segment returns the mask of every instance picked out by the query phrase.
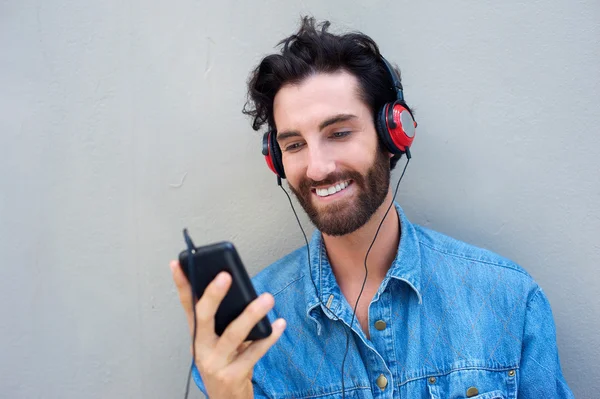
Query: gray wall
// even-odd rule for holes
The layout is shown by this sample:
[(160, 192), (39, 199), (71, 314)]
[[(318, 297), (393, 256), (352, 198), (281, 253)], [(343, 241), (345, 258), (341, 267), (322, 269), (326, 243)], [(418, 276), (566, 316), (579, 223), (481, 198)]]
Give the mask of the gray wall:
[(253, 132), (241, 111), (249, 69), (284, 36), (292, 32), (302, 12), (333, 20), (336, 28), (364, 30), (379, 42), (385, 55), (402, 67), (407, 99), (417, 110), (419, 128), (411, 164), (398, 198), (413, 221), (498, 252), (522, 264), (545, 289), (554, 309), (563, 371), (578, 398), (595, 398), (600, 374), (596, 363), (600, 355), (599, 278), (600, 193), (599, 162), (600, 90), (600, 4), (596, 1), (563, 1), (445, 2), (371, 1), (368, 6), (339, 1), (264, 1), (253, 7), (242, 1), (12, 1), (0, 2), (0, 253), (3, 261), (0, 270), (0, 396), (8, 398), (182, 398), (189, 358), (187, 330), (167, 264), (183, 249), (182, 228), (188, 226), (197, 244), (226, 239), (234, 241), (252, 274), (304, 242), (286, 201), (260, 154), (260, 133)]

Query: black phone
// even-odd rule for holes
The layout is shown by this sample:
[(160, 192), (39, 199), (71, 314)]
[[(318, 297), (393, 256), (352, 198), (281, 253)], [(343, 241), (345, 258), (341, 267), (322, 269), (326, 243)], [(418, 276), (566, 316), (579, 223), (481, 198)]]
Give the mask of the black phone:
[[(215, 318), (215, 333), (220, 337), (227, 326), (242, 313), (247, 306), (257, 297), (256, 291), (235, 247), (230, 241), (223, 241), (194, 248), (192, 252), (193, 262), (189, 261), (189, 250), (183, 250), (179, 255), (179, 261), (183, 272), (193, 288), (198, 298), (201, 297), (209, 283), (222, 271), (228, 272), (233, 278), (228, 292), (218, 308)], [(246, 340), (256, 340), (268, 337), (272, 331), (271, 325), (266, 315), (258, 322), (250, 332)], [(190, 267), (191, 262), (194, 266), (193, 272)]]

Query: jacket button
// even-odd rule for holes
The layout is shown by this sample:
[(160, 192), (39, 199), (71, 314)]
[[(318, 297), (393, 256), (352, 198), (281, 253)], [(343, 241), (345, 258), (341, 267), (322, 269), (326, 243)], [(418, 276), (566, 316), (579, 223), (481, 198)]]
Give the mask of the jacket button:
[(471, 387), (467, 389), (466, 395), (468, 398), (473, 397), (479, 394), (478, 389), (475, 387)]
[(515, 375), (515, 371), (514, 370), (510, 370), (508, 373), (509, 376), (512, 377)]
[(380, 331), (381, 331), (385, 329), (387, 325), (386, 324), (383, 320), (379, 320), (375, 322), (375, 328)]
[(429, 383), (431, 384), (435, 384), (436, 382), (436, 378), (434, 377), (430, 377), (429, 379)]
[(386, 377), (382, 374), (377, 378), (376, 382), (377, 386), (382, 390), (386, 388), (388, 381)]

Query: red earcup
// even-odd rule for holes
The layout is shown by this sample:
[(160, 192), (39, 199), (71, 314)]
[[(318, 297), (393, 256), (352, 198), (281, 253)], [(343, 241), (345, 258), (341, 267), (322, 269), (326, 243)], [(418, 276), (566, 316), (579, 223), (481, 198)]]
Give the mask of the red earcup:
[(273, 173), (277, 174), (277, 173), (274, 167), (272, 159), (270, 155), (271, 154), (267, 155), (266, 154), (265, 159), (267, 164), (269, 168)]
[(281, 153), (277, 144), (274, 135), (272, 138), (273, 131), (268, 131), (263, 136), (263, 144), (262, 153), (268, 166), (271, 171), (281, 178), (285, 178), (285, 174), (282, 163), (281, 158)]
[[(387, 129), (393, 142), (400, 150), (405, 151), (407, 147), (411, 146), (414, 139), (416, 127), (416, 123), (408, 110), (400, 104), (396, 103), (386, 105), (387, 108), (393, 105), (393, 109), (391, 113), (392, 123), (390, 123), (389, 116), (386, 120)], [(389, 108), (385, 112), (386, 115), (390, 115)]]
[(271, 140), (270, 135), (270, 131), (263, 134), (262, 153), (264, 155), (266, 163), (269, 168), (273, 173), (277, 174), (277, 172), (273, 163), (272, 154), (272, 150), (270, 144)]

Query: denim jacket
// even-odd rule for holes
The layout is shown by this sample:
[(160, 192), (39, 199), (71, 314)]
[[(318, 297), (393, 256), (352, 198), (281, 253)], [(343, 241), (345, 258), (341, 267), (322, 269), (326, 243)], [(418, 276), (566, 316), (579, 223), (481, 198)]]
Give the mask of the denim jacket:
[[(255, 366), (252, 379), (256, 398), (342, 398), (342, 381), (341, 368), (346, 346), (346, 332), (351, 332), (343, 373), (345, 398), (472, 398), (476, 399), (541, 398), (574, 398), (563, 377), (556, 342), (554, 321), (550, 305), (543, 291), (523, 268), (503, 257), (411, 223), (396, 202), (401, 229), (401, 237), (396, 257), (369, 306), (368, 317), (370, 338), (366, 337), (355, 316), (351, 331), (352, 307), (344, 298), (333, 274), (320, 233), (315, 230), (309, 245), (312, 269), (309, 265), (306, 247), (301, 247), (263, 270), (252, 279), (257, 292), (269, 292), (274, 295), (275, 305), (269, 315), (271, 321), (278, 317), (286, 318), (287, 327), (281, 338)], [(205, 392), (198, 370), (194, 369), (193, 376), (198, 387)], [(320, 302), (315, 289), (320, 292)]]

